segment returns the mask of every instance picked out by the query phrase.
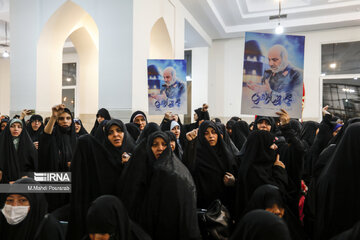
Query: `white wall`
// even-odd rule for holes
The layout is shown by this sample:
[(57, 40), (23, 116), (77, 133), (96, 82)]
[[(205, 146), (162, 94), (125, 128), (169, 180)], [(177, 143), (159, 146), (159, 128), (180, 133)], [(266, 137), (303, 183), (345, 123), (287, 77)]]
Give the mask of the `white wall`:
[[(209, 52), (209, 109), (211, 116), (217, 116), (227, 119), (234, 115), (239, 116), (249, 121), (253, 121), (253, 116), (245, 115), (240, 115), (242, 78), (244, 46), (244, 38), (233, 38), (235, 39), (214, 40)], [(360, 27), (354, 27), (352, 28), (346, 28), (318, 31), (299, 33), (295, 35), (305, 35), (305, 55), (304, 76), (305, 90), (306, 94), (305, 99), (305, 107), (303, 113), (303, 120), (321, 120), (321, 90), (320, 85), (321, 63), (321, 44), (328, 43), (351, 41), (360, 41)]]
[[(73, 2), (86, 11), (94, 20), (99, 30), (98, 48), (99, 50), (99, 84), (98, 97), (94, 96), (99, 103), (95, 108), (106, 106), (114, 116), (120, 116), (120, 112), (124, 111), (128, 114), (131, 110), (132, 102), (132, 33), (133, 29), (132, 20), (133, 15), (132, 0), (109, 0), (105, 2), (97, 0), (74, 0)], [(37, 46), (40, 34), (48, 21), (56, 11), (67, 1), (63, 0), (12, 0), (10, 9), (12, 38), (11, 51), (11, 111), (15, 112), (20, 110), (26, 106), (30, 108), (39, 108), (36, 105), (36, 99), (39, 95), (36, 90), (37, 76)], [(60, 84), (56, 85), (57, 90), (57, 94), (50, 94), (51, 101), (46, 101), (42, 99), (38, 102), (45, 103), (40, 110), (49, 109), (53, 103), (60, 95)], [(97, 111), (91, 110), (94, 116)], [(75, 31), (79, 26), (74, 26)], [(90, 103), (91, 106), (95, 105)]]
[[(206, 40), (211, 44), (211, 39), (178, 0), (133, 0), (134, 8), (133, 25), (134, 29), (133, 34), (133, 79), (132, 102), (132, 111), (141, 110), (148, 113), (147, 84), (147, 59), (150, 58), (150, 35), (152, 28), (159, 18), (163, 18), (167, 28), (172, 46), (173, 56), (176, 59), (184, 59), (184, 42), (185, 18), (193, 25), (195, 29), (199, 31)], [(163, 116), (151, 116), (149, 120), (159, 122)]]
[[(208, 103), (208, 77), (209, 47), (200, 47), (197, 48), (188, 49), (192, 51), (192, 99), (191, 114), (196, 109), (202, 106), (203, 103)], [(209, 112), (212, 113), (210, 108)], [(193, 119), (193, 114), (192, 115), (192, 121)], [(213, 117), (213, 115), (210, 116)]]
[(3, 59), (5, 58), (0, 58), (0, 115), (9, 115), (10, 101), (10, 60), (9, 58)]
[(243, 67), (244, 39), (242, 38), (236, 38), (234, 39), (218, 40), (214, 41), (209, 51), (209, 88), (208, 92), (209, 98), (209, 111), (211, 116), (216, 116), (220, 118), (235, 116), (240, 116), (241, 98), (241, 83)]
[[(146, 61), (149, 57), (150, 47), (150, 32), (155, 22), (162, 17), (165, 22), (169, 35), (172, 47), (172, 56), (176, 59), (183, 59), (184, 49), (184, 33), (185, 19), (191, 24), (210, 45), (212, 40), (184, 7), (179, 0), (107, 0), (106, 2), (98, 0), (75, 0), (71, 1), (61, 0), (12, 0), (10, 9), (12, 37), (11, 62), (11, 104), (10, 111), (17, 112), (24, 108), (35, 108), (39, 112), (43, 112), (47, 114), (54, 102), (61, 101), (60, 94), (61, 84), (57, 81), (54, 88), (47, 84), (38, 84), (39, 75), (38, 70), (42, 68), (42, 64), (37, 65), (38, 52), (37, 47), (42, 32), (47, 23), (61, 7), (69, 3), (74, 3), (86, 12), (92, 18), (98, 29), (99, 39), (94, 41), (98, 43), (99, 57), (99, 82), (98, 97), (94, 95), (90, 102), (91, 109), (83, 108), (86, 114), (95, 115), (96, 111), (92, 110), (93, 106), (108, 108), (113, 117), (129, 118), (131, 111), (139, 109), (147, 112), (147, 82)], [(38, 93), (44, 89), (49, 92), (42, 94)], [(98, 99), (98, 104), (92, 104), (94, 99)], [(78, 29), (82, 26), (76, 25), (73, 30)], [(58, 28), (52, 28), (56, 35)], [(57, 58), (60, 58), (61, 53), (56, 53)]]

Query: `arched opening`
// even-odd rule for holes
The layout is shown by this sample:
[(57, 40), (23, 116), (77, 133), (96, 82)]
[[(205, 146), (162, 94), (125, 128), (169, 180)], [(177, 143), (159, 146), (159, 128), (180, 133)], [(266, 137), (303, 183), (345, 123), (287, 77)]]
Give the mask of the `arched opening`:
[(169, 33), (165, 22), (163, 17), (160, 17), (154, 25), (151, 30), (150, 41), (150, 47), (149, 58), (152, 59), (173, 59), (174, 57), (174, 53)]
[(53, 14), (45, 25), (38, 40), (37, 51), (37, 82), (36, 107), (38, 112), (49, 112), (51, 106), (62, 102), (62, 77), (63, 49), (66, 39), (70, 39), (74, 46), (78, 55), (79, 61), (78, 65), (77, 94), (77, 115), (88, 114), (92, 114), (97, 111), (98, 105), (98, 54), (98, 45), (99, 33), (96, 24), (90, 15), (82, 8), (71, 1), (67, 1)]

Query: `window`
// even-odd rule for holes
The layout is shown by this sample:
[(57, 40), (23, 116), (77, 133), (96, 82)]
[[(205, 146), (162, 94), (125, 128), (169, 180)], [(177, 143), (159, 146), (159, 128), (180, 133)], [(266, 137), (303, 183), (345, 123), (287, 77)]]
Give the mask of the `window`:
[(192, 78), (192, 51), (190, 50), (186, 50), (184, 54), (184, 58), (186, 61), (187, 72), (186, 76), (186, 80), (191, 80)]
[(354, 117), (360, 117), (360, 80), (350, 79), (323, 79), (323, 106), (329, 105), (329, 111), (343, 120), (347, 120)]
[(74, 117), (75, 115), (75, 107), (76, 85), (77, 81), (76, 77), (77, 75), (76, 63), (63, 63), (62, 76), (62, 102), (72, 113)]
[(360, 73), (360, 41), (355, 42), (334, 43), (328, 44), (322, 44), (321, 49), (322, 53), (321, 56), (322, 66), (321, 71), (322, 69), (322, 74), (328, 75), (345, 74), (356, 74)]

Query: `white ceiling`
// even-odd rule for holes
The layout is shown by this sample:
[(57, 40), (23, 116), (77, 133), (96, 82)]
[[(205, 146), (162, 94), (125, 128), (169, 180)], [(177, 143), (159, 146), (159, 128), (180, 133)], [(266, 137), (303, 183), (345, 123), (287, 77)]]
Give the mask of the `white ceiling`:
[(9, 20), (9, 1), (11, 0), (0, 0), (0, 20), (10, 21)]
[[(278, 15), (279, 7), (278, 0), (180, 0), (183, 4), (204, 29), (213, 39), (217, 39), (242, 36), (247, 31), (251, 31), (272, 32), (278, 23), (278, 20), (269, 20), (269, 16)], [(281, 19), (281, 24), (286, 28), (286, 32), (293, 32), (308, 31), (360, 25), (360, 0), (282, 0), (282, 9), (281, 14), (287, 14), (287, 19)]]
[(186, 19), (185, 21), (185, 40), (184, 45), (185, 49), (193, 48), (198, 47), (207, 47), (208, 45), (208, 44), (203, 38), (192, 26)]
[[(11, 0), (0, 0), (0, 43), (5, 44), (5, 22), (9, 22), (9, 1)], [(10, 33), (10, 27), (9, 24), (7, 29), (8, 31), (7, 35), (8, 39), (8, 42), (6, 43), (9, 43)], [(10, 49), (1, 47), (0, 50), (0, 54), (4, 51)]]

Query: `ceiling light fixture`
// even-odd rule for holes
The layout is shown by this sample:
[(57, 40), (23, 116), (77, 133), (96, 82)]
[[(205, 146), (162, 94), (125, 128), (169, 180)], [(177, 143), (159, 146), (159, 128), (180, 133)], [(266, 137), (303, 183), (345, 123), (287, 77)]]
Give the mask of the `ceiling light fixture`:
[(281, 18), (281, 0), (277, 1), (279, 2), (279, 10), (278, 17), (279, 21), (277, 27), (275, 29), (275, 33), (278, 34), (282, 34), (284, 32), (284, 28), (285, 27), (281, 26), (280, 22)]
[(9, 55), (8, 51), (4, 51), (2, 55), (4, 59), (5, 58), (8, 58), (9, 56)]
[(71, 78), (66, 78), (66, 81), (69, 82), (71, 81)]
[(284, 30), (283, 26), (280, 25), (280, 22), (279, 22), (277, 27), (275, 29), (275, 33), (277, 34), (281, 34), (285, 31)]
[(330, 63), (329, 67), (333, 69), (335, 69), (337, 65), (335, 61), (334, 52), (335, 54), (335, 44), (333, 44), (333, 60), (332, 58), (333, 62), (331, 63)]

